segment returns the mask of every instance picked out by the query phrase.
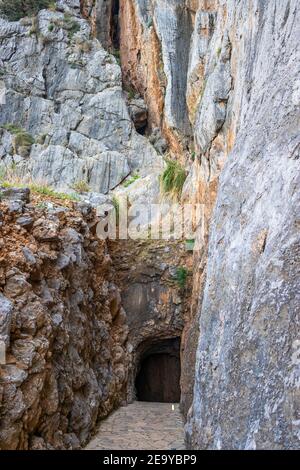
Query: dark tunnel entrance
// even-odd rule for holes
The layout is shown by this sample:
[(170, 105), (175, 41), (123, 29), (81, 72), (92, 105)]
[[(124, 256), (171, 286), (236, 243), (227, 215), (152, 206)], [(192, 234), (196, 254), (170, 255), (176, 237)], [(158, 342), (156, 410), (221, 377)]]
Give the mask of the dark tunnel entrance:
[(170, 403), (178, 403), (180, 400), (180, 375), (181, 371), (180, 364), (180, 338), (172, 338), (174, 339), (161, 340), (149, 346), (141, 356), (138, 372), (136, 378), (136, 393), (138, 401)]

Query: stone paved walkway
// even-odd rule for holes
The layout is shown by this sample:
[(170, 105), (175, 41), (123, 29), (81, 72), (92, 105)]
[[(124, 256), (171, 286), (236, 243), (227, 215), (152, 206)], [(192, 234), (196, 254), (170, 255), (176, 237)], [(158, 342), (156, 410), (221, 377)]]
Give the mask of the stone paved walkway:
[(135, 402), (125, 407), (122, 407), (113, 413), (105, 420), (100, 425), (98, 432), (86, 448), (88, 450), (159, 450), (184, 449), (184, 440), (183, 423), (178, 404), (174, 405), (174, 412), (172, 409), (172, 404), (160, 403)]

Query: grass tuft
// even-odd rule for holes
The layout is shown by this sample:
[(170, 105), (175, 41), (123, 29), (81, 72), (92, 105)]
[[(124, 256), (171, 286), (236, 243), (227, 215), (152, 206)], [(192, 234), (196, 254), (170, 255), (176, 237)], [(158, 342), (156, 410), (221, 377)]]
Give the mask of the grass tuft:
[(81, 194), (90, 192), (91, 190), (90, 186), (88, 184), (85, 180), (81, 180), (73, 184), (72, 189), (78, 193)]
[(133, 183), (139, 179), (140, 179), (140, 175), (136, 173), (137, 174), (132, 175), (132, 177), (124, 182), (123, 185), (126, 189), (127, 188), (133, 184)]
[(172, 160), (167, 160), (167, 167), (161, 177), (161, 189), (163, 193), (173, 198), (178, 200), (181, 196), (183, 187), (186, 180), (187, 176), (185, 169), (176, 161)]
[(29, 188), (32, 193), (65, 201), (78, 201), (80, 200), (76, 194), (70, 194), (61, 192), (57, 192), (52, 188), (46, 185), (41, 185), (34, 183), (21, 183), (19, 178), (9, 180), (5, 179), (7, 175), (0, 174), (0, 186), (7, 188), (17, 187), (20, 188)]

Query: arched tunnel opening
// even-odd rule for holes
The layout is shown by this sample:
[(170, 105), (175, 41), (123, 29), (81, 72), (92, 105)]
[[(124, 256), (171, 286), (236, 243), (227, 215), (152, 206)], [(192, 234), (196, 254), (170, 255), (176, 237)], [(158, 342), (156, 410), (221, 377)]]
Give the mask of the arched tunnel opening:
[(180, 402), (180, 376), (181, 372), (180, 359), (180, 338), (173, 338), (160, 340), (148, 345), (140, 356), (135, 383), (137, 401), (169, 403), (176, 403)]

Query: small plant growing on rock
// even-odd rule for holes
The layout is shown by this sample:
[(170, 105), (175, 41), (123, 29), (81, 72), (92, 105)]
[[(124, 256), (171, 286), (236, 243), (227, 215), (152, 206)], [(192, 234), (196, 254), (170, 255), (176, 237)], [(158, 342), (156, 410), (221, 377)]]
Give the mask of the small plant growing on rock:
[(34, 138), (25, 130), (22, 128), (14, 124), (10, 124), (3, 125), (3, 129), (4, 128), (14, 135), (14, 140), (13, 144), (15, 153), (20, 153), (20, 155), (25, 156), (29, 154), (31, 147), (35, 142)]
[(168, 159), (167, 162), (167, 166), (164, 172), (161, 177), (161, 189), (164, 194), (170, 196), (174, 199), (179, 199), (181, 195), (184, 184), (186, 180), (187, 176), (185, 169), (176, 161)]
[(185, 246), (187, 251), (193, 251), (195, 246), (195, 239), (187, 239), (185, 242)]
[(131, 175), (133, 176), (129, 178), (131, 179), (126, 180), (123, 184), (124, 187), (126, 188), (130, 186), (136, 181), (139, 179), (140, 179), (140, 175), (136, 173), (137, 174)]
[(134, 99), (136, 94), (134, 89), (130, 87), (129, 86), (127, 90), (128, 96), (128, 100), (131, 101)]
[(153, 18), (149, 18), (147, 22), (147, 27), (150, 28), (153, 26)]
[(38, 135), (38, 137), (36, 137), (35, 141), (37, 144), (44, 145), (47, 137), (48, 135), (43, 133), (43, 134)]
[(93, 45), (92, 41), (86, 40), (82, 41), (81, 39), (81, 41), (77, 41), (76, 45), (81, 52), (86, 53), (90, 52), (92, 49)]
[(117, 225), (118, 225), (120, 213), (120, 203), (117, 197), (115, 195), (112, 199), (112, 203), (115, 210), (116, 215), (116, 219)]
[(85, 180), (81, 180), (77, 182), (72, 186), (72, 188), (73, 190), (80, 194), (86, 193), (90, 191), (91, 190), (89, 185), (88, 184)]
[(178, 267), (176, 273), (176, 280), (180, 288), (180, 289), (184, 289), (186, 285), (188, 274), (188, 272), (186, 268), (184, 267)]
[(67, 29), (68, 38), (71, 39), (79, 30), (80, 32), (80, 26), (78, 22), (74, 20), (74, 18), (70, 15), (66, 13), (64, 15), (64, 20), (63, 27), (66, 31)]

